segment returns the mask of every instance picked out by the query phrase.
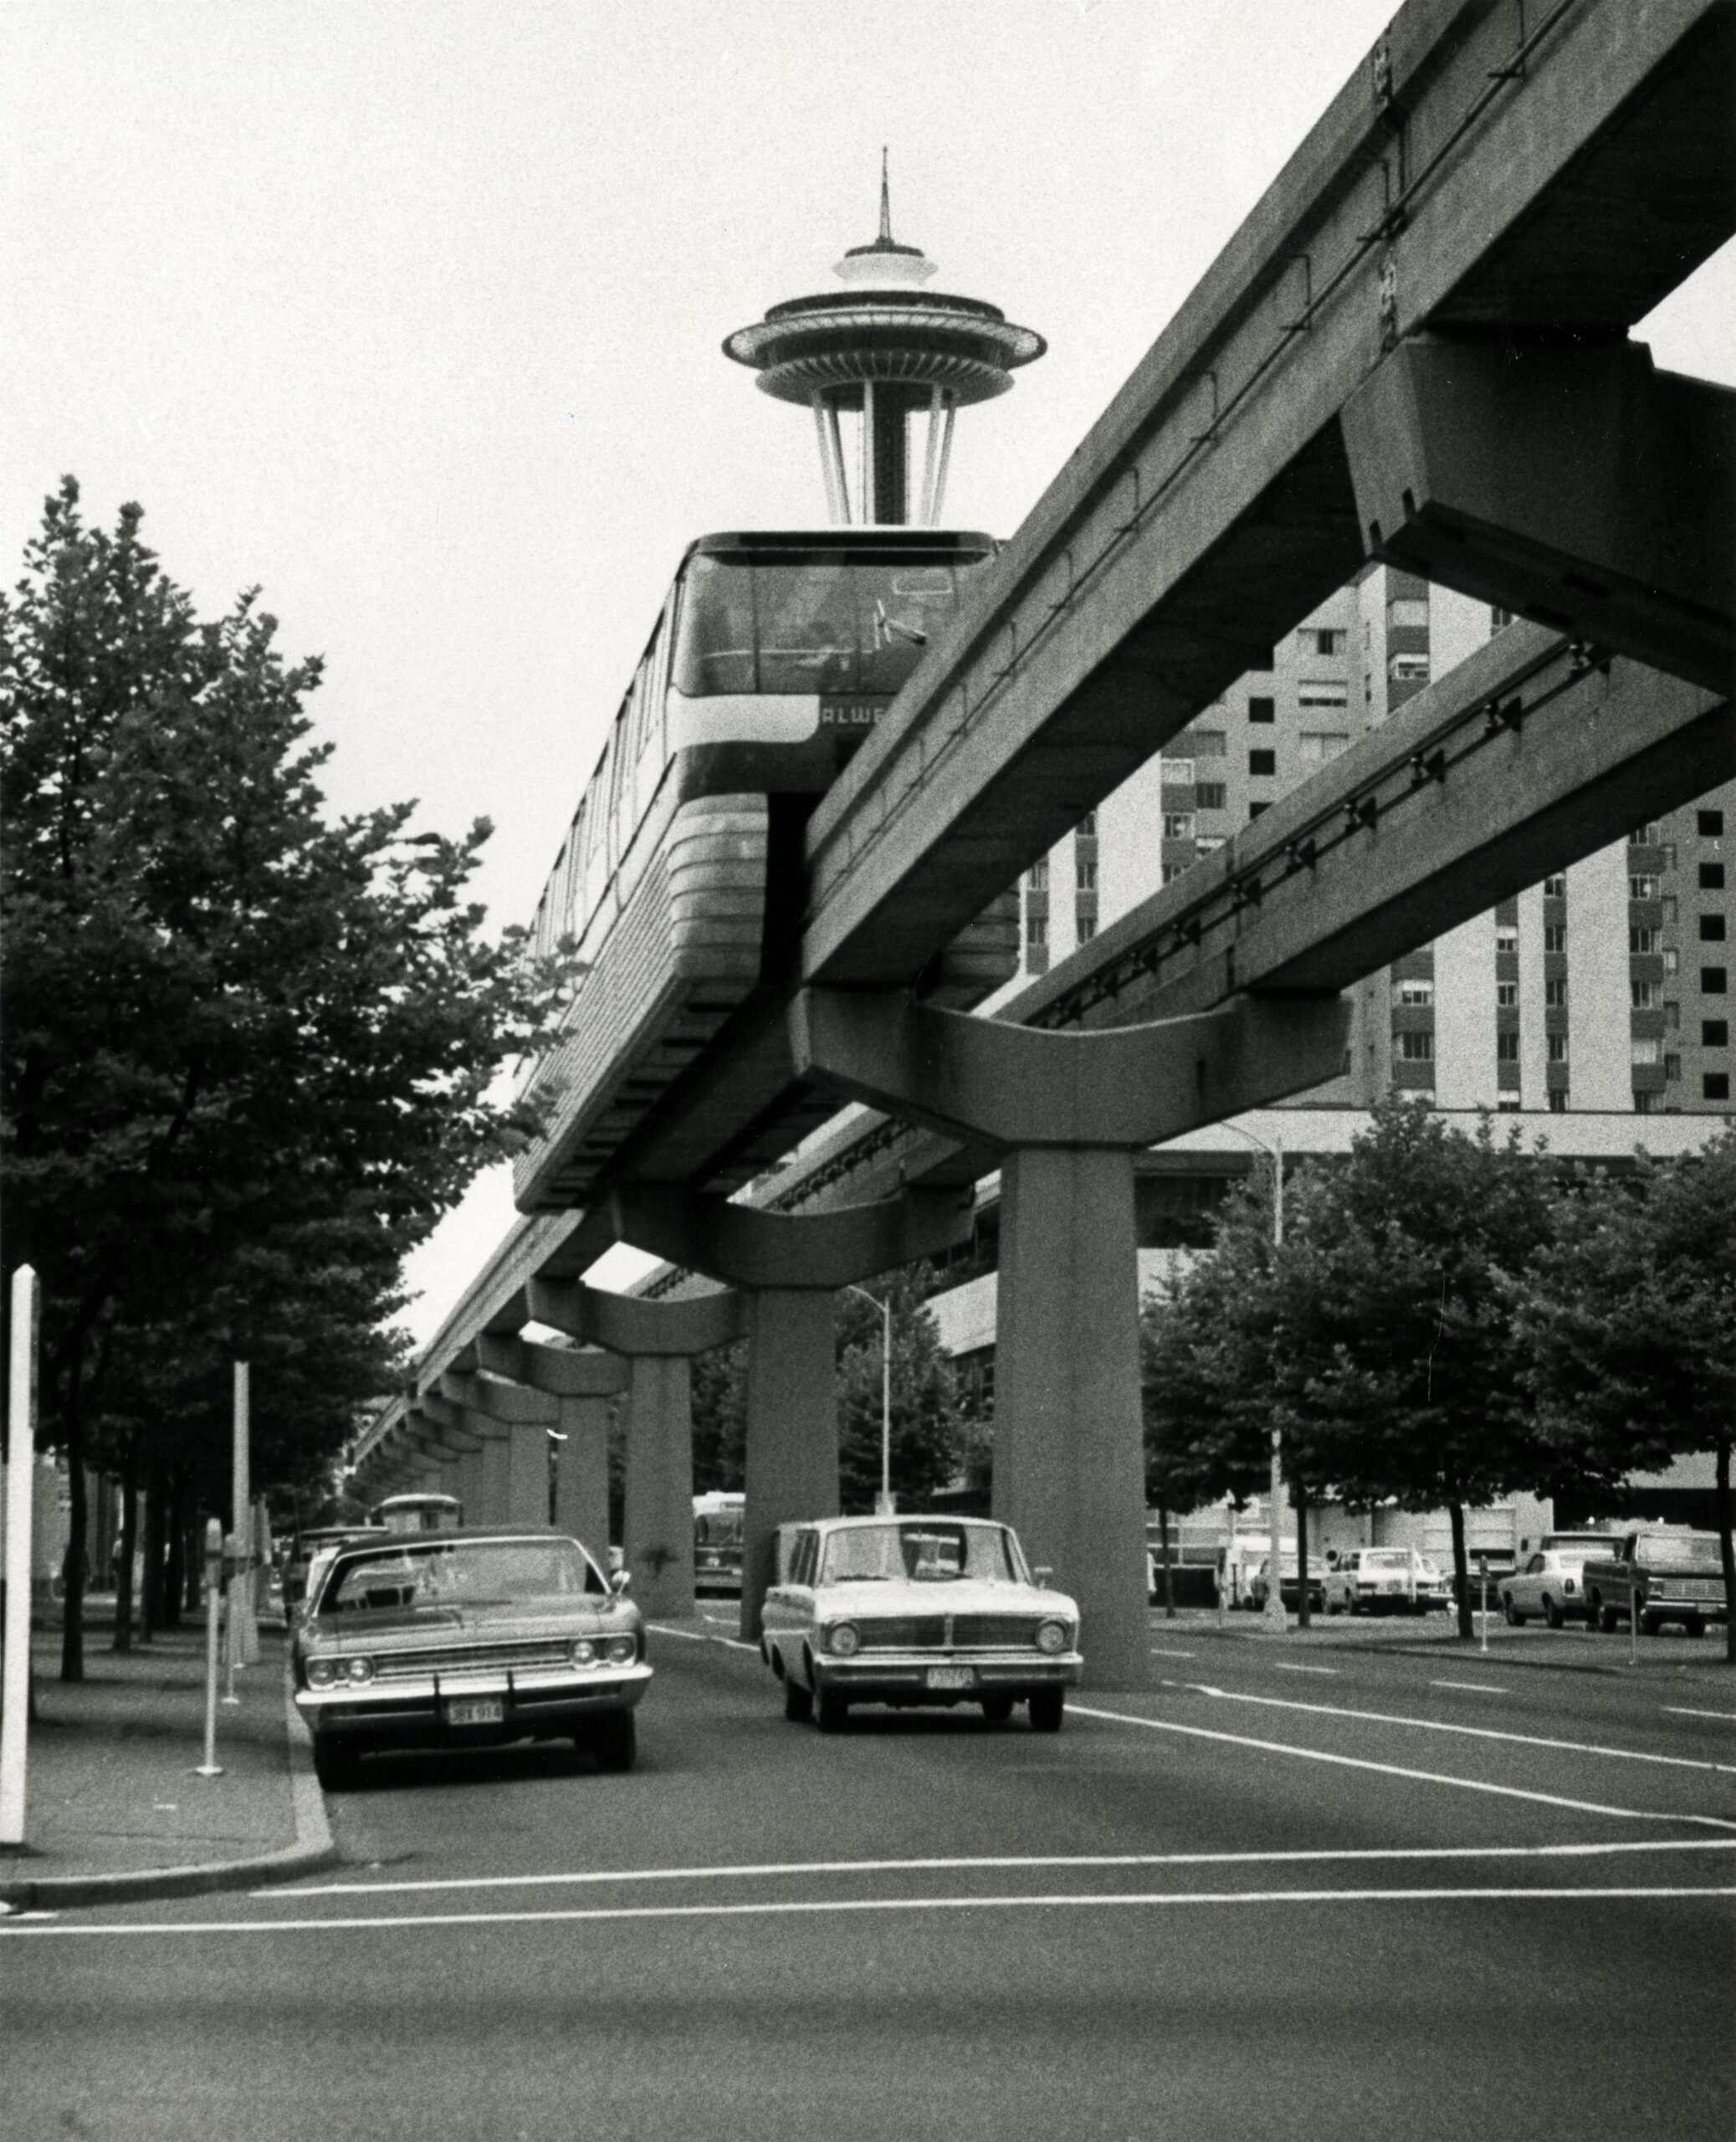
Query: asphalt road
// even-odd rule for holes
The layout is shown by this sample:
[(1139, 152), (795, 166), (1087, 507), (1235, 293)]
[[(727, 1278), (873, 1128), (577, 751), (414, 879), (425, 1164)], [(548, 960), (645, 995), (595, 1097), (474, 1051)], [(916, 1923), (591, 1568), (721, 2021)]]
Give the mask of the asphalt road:
[(1633, 1678), (1544, 1669), (1472, 1652), (1266, 1644), (1154, 1617), (1151, 1693), (1080, 1694), (1060, 1736), (987, 1727), (976, 1712), (858, 1714), (837, 1738), (784, 1722), (773, 1684), (719, 1613), (706, 1635), (658, 1634), (635, 1774), (610, 1778), (556, 1750), (394, 1761), (331, 1806), (346, 1866), (292, 1888), (14, 1922), (0, 1931), (0, 2135), (22, 2138), (479, 2137), (828, 2137), (1232, 2138), (1377, 2133), (1394, 2142), (1480, 2134), (1728, 2142), (1736, 2118), (1736, 1678), (1704, 1647), (1679, 1646), (1679, 1671)]

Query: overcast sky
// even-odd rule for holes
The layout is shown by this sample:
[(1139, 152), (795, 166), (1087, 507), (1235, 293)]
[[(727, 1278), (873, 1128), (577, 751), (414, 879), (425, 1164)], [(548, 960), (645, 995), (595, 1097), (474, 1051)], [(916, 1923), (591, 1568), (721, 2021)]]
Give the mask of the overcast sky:
[[(95, 519), (141, 500), (147, 538), (208, 615), (257, 582), (289, 657), (322, 653), (328, 670), (311, 710), (337, 747), (326, 785), (340, 809), (417, 797), (424, 822), (452, 831), (484, 814), (497, 828), (480, 889), (495, 921), (525, 920), (682, 547), (701, 530), (824, 518), (811, 424), (720, 356), (719, 339), (781, 299), (833, 286), (830, 262), (874, 234), (880, 146), (890, 146), (894, 233), (939, 261), (935, 288), (991, 299), (1051, 345), (1008, 396), (959, 420), (948, 519), (1009, 534), (1380, 32), (1390, 0), (289, 0), (118, 5), (0, 5), (0, 346), (6, 386), (0, 471), (0, 568), (9, 578), (47, 491), (73, 472)], [(499, 1179), (481, 1185), (413, 1263), (415, 1333), (429, 1334), (511, 1220)], [(1736, 276), (1728, 249), (1647, 329), (1662, 361), (1728, 381)]]

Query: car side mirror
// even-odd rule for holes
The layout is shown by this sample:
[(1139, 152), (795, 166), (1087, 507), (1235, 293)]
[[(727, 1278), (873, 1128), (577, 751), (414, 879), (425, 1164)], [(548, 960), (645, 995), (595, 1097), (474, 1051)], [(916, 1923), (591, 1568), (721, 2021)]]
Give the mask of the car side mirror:
[(617, 1596), (624, 1595), (630, 1590), (632, 1580), (630, 1571), (623, 1568), (614, 1571), (608, 1579), (611, 1592)]
[(1054, 1571), (1051, 1566), (1039, 1566), (1034, 1571), (1035, 1581), (1040, 1588), (1047, 1588), (1052, 1581)]

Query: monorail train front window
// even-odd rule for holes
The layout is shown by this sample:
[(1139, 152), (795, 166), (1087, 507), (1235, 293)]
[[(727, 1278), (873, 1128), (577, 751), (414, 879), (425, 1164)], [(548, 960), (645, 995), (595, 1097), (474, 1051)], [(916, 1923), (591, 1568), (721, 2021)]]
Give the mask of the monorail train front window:
[(685, 581), (673, 679), (677, 689), (689, 697), (752, 693), (893, 694), (911, 673), (924, 648), (957, 609), (960, 574), (955, 562), (784, 553), (772, 563), (704, 553), (691, 560)]

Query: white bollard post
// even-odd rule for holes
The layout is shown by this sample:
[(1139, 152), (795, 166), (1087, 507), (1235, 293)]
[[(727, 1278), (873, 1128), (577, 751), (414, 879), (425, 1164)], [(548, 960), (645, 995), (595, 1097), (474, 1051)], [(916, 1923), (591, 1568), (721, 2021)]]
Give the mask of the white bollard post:
[(223, 1560), (228, 1578), (224, 1593), (224, 1654), (227, 1666), (226, 1688), (221, 1702), (227, 1706), (238, 1705), (242, 1702), (235, 1689), (235, 1675), (238, 1668), (239, 1642), (237, 1617), (239, 1592), (242, 1545), (239, 1535), (231, 1533), (223, 1538)]
[(0, 1655), (0, 1845), (21, 1846), (25, 1841), (26, 1796), (29, 1690), (37, 1326), (36, 1274), (28, 1265), (15, 1273), (12, 1295), (5, 1545), (6, 1610)]
[(253, 1550), (255, 1529), (250, 1484), (250, 1370), (248, 1363), (239, 1361), (233, 1363), (233, 1466), (232, 1526), (243, 1558), (243, 1567), (231, 1576), (229, 1598), (236, 1637), (236, 1664), (243, 1668), (258, 1663), (259, 1647)]
[(1636, 1568), (1631, 1566), (1629, 1571), (1630, 1590), (1630, 1664), (1636, 1668), (1639, 1662), (1639, 1608), (1640, 1590)]
[(1478, 1557), (1481, 1589), (1480, 1640), (1480, 1651), (1484, 1655), (1488, 1654), (1488, 1568), (1487, 1554), (1480, 1554)]
[(218, 1617), (221, 1598), (223, 1549), (221, 1521), (213, 1516), (207, 1523), (204, 1550), (207, 1635), (203, 1761), (195, 1772), (204, 1778), (222, 1776), (223, 1769), (216, 1761), (216, 1733), (219, 1661)]

